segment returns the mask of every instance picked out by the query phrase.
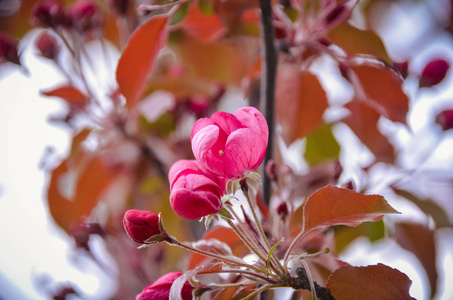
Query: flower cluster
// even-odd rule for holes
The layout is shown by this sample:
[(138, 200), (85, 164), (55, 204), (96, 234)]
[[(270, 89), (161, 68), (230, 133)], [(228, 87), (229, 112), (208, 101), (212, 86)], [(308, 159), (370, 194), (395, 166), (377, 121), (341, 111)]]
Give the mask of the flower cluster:
[(254, 107), (245, 107), (236, 111), (235, 115), (224, 112), (217, 112), (210, 117), (199, 119), (194, 125), (191, 135), (191, 145), (196, 160), (181, 160), (175, 163), (170, 170), (169, 175), (170, 188), (171, 192), (170, 203), (174, 211), (182, 217), (190, 219), (197, 219), (218, 212), (222, 206), (221, 198), (225, 191), (226, 181), (243, 178), (258, 167), (263, 160), (266, 151), (268, 140), (268, 129), (265, 117)]

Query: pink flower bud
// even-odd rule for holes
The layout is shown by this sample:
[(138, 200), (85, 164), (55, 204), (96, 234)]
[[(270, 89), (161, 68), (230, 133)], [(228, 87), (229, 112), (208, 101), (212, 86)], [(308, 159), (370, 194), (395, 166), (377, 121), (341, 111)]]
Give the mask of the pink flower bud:
[(101, 23), (101, 15), (94, 3), (89, 0), (79, 0), (73, 4), (68, 12), (68, 15), (71, 21), (73, 28), (80, 32), (85, 32), (100, 27)]
[[(177, 272), (171, 272), (161, 277), (156, 281), (152, 284), (145, 287), (141, 293), (137, 295), (136, 300), (165, 300), (169, 299), (169, 295), (171, 287), (174, 281), (182, 275), (181, 273)], [(192, 292), (194, 289), (187, 280), (182, 288), (181, 293), (182, 300), (192, 300)]]
[(5, 62), (7, 61), (15, 64), (20, 65), (20, 62), (17, 45), (18, 47), (18, 41), (12, 37), (8, 35), (1, 32), (0, 33), (0, 63)]
[(60, 47), (56, 39), (51, 35), (46, 32), (43, 32), (38, 38), (36, 42), (36, 47), (39, 51), (40, 55), (46, 58), (51, 60), (55, 60), (59, 53), (60, 49)]
[(144, 211), (135, 209), (131, 209), (126, 212), (123, 219), (123, 225), (126, 232), (131, 239), (138, 243), (145, 243), (150, 238), (157, 235), (161, 235), (162, 233), (159, 226), (159, 216), (149, 211)]
[(130, 7), (132, 2), (129, 0), (109, 0), (109, 2), (111, 6), (115, 11), (117, 14), (122, 15), (126, 15)]
[(431, 87), (436, 85), (440, 83), (445, 77), (449, 68), (449, 63), (442, 59), (436, 59), (431, 61), (427, 64), (422, 72), (419, 83), (419, 87)]
[(403, 61), (405, 62), (397, 63), (393, 63), (393, 68), (400, 74), (403, 79), (406, 79), (408, 75), (408, 71), (409, 65), (408, 61)]
[(226, 187), (227, 179), (223, 177), (216, 176), (201, 166), (198, 161), (194, 160), (179, 160), (173, 164), (169, 171), (169, 175), (168, 175), (170, 186), (170, 190), (173, 186), (173, 184), (178, 178), (182, 171), (189, 169), (197, 172), (200, 174), (204, 175), (213, 181), (218, 184), (222, 191), (222, 193), (225, 193)]
[(441, 126), (444, 132), (445, 131), (451, 129), (453, 129), (453, 109), (448, 109), (439, 113), (436, 117), (435, 122)]
[(39, 26), (46, 27), (55, 28), (60, 25), (63, 24), (65, 16), (64, 15), (64, 11), (62, 6), (59, 2), (50, 0), (50, 1), (39, 2), (35, 4), (32, 10), (32, 22)]
[(222, 206), (221, 198), (223, 193), (218, 184), (211, 179), (195, 170), (189, 169), (185, 169), (178, 172), (170, 181), (171, 186), (170, 203), (174, 211), (181, 216), (188, 219), (197, 219), (218, 212)]
[(193, 127), (191, 136), (192, 150), (198, 162), (206, 169), (219, 176), (230, 178), (242, 178), (252, 171), (259, 167), (264, 157), (268, 141), (268, 127), (264, 116), (256, 109), (252, 107), (245, 107), (236, 111), (235, 115), (224, 112), (218, 112), (214, 114), (209, 118), (203, 118), (198, 120)]

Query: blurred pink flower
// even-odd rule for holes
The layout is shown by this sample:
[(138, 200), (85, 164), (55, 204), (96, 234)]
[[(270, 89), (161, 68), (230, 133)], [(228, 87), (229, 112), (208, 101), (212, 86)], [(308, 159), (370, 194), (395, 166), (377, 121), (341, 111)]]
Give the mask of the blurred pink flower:
[(126, 232), (130, 238), (139, 243), (145, 243), (145, 241), (154, 236), (162, 234), (159, 227), (159, 216), (149, 211), (144, 211), (135, 209), (131, 209), (126, 212), (123, 219), (123, 225)]
[(436, 85), (443, 81), (450, 67), (448, 62), (443, 59), (434, 59), (427, 64), (423, 70), (420, 76), (419, 87), (431, 87)]
[(268, 128), (267, 123), (263, 115), (256, 109), (252, 107), (245, 107), (236, 111), (235, 115), (224, 112), (218, 112), (214, 114), (209, 118), (203, 118), (198, 120), (193, 127), (191, 136), (192, 150), (198, 162), (205, 168), (215, 174), (230, 179), (242, 178), (252, 171), (259, 167), (264, 157), (268, 141)]
[[(156, 281), (152, 284), (145, 287), (141, 293), (137, 295), (136, 300), (165, 300), (169, 299), (169, 295), (171, 287), (173, 283), (176, 279), (182, 275), (181, 273), (177, 272), (171, 272), (161, 277)], [(182, 300), (192, 300), (192, 292), (194, 288), (190, 284), (187, 280), (182, 289), (181, 294)]]
[(453, 109), (447, 109), (442, 111), (438, 114), (437, 115), (435, 119), (435, 122), (441, 126), (443, 130), (444, 131), (448, 130), (453, 129)]

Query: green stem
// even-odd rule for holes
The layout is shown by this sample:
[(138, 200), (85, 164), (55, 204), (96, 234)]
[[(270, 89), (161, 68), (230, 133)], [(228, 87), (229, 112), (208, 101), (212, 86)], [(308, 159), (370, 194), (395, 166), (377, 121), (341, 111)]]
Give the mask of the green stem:
[(221, 269), (223, 270), (206, 271), (202, 273), (205, 274), (224, 273), (244, 274), (245, 274), (249, 276), (258, 278), (264, 281), (266, 281), (270, 283), (275, 284), (276, 282), (273, 278), (269, 278), (262, 275), (258, 273), (246, 270), (234, 269)]
[[(271, 247), (262, 227), (261, 224), (258, 219), (253, 205), (251, 199), (248, 185), (245, 179), (243, 179), (240, 183), (242, 191), (245, 196), (255, 222), (261, 236), (261, 237), (265, 243), (267, 248), (266, 251), (269, 252), (271, 248)], [(273, 252), (271, 256), (271, 261), (278, 267), (273, 269), (278, 273), (278, 269), (279, 270), (283, 273), (279, 275), (286, 275), (287, 273), (287, 269), (283, 267)], [(267, 257), (266, 260), (264, 261), (267, 261)]]
[(244, 243), (250, 250), (254, 253), (264, 262), (266, 262), (266, 258), (253, 246), (251, 245), (249, 241), (238, 228), (230, 219), (225, 218), (226, 222), (227, 221), (230, 226)]
[(264, 291), (273, 288), (280, 287), (284, 287), (287, 285), (284, 283), (278, 283), (280, 284), (266, 285), (262, 286), (261, 288), (248, 295), (247, 297), (241, 298), (241, 300), (247, 300), (252, 299), (257, 295)]
[(216, 259), (220, 261), (229, 263), (230, 264), (248, 268), (248, 269), (252, 269), (256, 271), (260, 272), (262, 271), (258, 268), (253, 266), (246, 263), (240, 263), (242, 262), (232, 260), (224, 256), (219, 255), (212, 253), (203, 251), (192, 247), (186, 244), (179, 241), (174, 237), (170, 235), (166, 241), (166, 242), (171, 245), (175, 245), (192, 252), (198, 253), (202, 255)]
[(301, 239), (307, 235), (307, 233), (311, 231), (311, 229), (305, 231), (304, 228), (292, 242), (286, 252), (284, 258), (284, 264), (285, 268), (286, 268), (288, 261), (290, 255), (294, 248)]

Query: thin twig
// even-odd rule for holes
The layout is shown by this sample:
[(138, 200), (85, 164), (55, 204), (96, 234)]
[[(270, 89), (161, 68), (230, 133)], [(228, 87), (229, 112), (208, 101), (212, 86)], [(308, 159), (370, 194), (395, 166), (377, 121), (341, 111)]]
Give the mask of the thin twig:
[[(262, 36), (262, 47), (263, 51), (262, 62), (263, 69), (261, 83), (261, 105), (263, 108), (265, 117), (269, 127), (269, 137), (267, 149), (264, 161), (264, 166), (266, 166), (269, 160), (271, 160), (273, 156), (274, 130), (274, 114), (275, 88), (277, 61), (277, 53), (274, 41), (274, 30), (272, 22), (272, 9), (271, 0), (260, 0)], [(265, 203), (269, 204), (271, 195), (271, 183), (264, 171), (263, 182), (263, 198)]]

